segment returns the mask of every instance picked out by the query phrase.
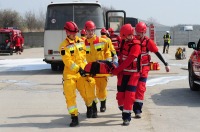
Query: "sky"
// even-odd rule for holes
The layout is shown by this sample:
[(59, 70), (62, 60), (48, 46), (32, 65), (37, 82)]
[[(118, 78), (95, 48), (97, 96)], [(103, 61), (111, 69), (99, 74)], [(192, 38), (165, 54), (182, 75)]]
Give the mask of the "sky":
[[(138, 18), (144, 20), (149, 20), (149, 18), (152, 18), (157, 22), (164, 25), (169, 26), (174, 26), (180, 24), (188, 24), (186, 25), (195, 24), (200, 24), (199, 10), (200, 0), (166, 0), (168, 1), (160, 0), (98, 0), (101, 5), (108, 7), (113, 7), (114, 9), (127, 11), (126, 12), (128, 17), (133, 17)], [(51, 1), (56, 2), (70, 2), (73, 0), (5, 0), (0, 0), (0, 9), (11, 9), (15, 10), (21, 14), (25, 14), (26, 11), (34, 11), (39, 13), (40, 10), (46, 12), (46, 8), (47, 6)], [(91, 1), (95, 2), (97, 0), (79, 0), (81, 1), (88, 2), (86, 1)]]
[[(0, 60), (0, 75), (2, 71), (3, 72), (7, 72), (22, 71), (28, 71), (43, 70), (47, 69), (51, 70), (50, 64), (46, 64), (43, 60), (42, 58), (33, 58), (29, 59), (10, 59)], [(160, 84), (165, 84), (172, 81), (181, 80), (187, 79), (187, 76), (174, 76), (166, 77), (165, 76), (161, 77), (148, 79), (147, 84), (147, 86), (154, 86)], [(0, 82), (10, 82), (10, 81), (18, 83), (18, 81), (16, 80), (5, 80), (2, 78), (0, 78)], [(15, 65), (12, 64), (14, 63)], [(177, 66), (179, 66), (178, 64)]]

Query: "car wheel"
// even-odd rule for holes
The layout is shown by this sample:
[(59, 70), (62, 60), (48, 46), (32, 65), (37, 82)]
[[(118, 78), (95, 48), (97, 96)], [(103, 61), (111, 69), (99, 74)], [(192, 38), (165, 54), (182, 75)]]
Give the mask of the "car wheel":
[(189, 81), (190, 90), (194, 91), (198, 91), (199, 90), (198, 86), (199, 88), (198, 83), (197, 85), (194, 81), (196, 80), (196, 78), (193, 71), (192, 67), (189, 67), (189, 79), (188, 77)]

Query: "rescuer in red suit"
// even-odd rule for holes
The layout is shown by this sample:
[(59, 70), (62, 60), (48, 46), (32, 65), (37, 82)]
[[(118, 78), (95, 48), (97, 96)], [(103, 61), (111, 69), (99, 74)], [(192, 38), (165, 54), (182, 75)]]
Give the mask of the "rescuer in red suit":
[(112, 75), (117, 75), (118, 80), (117, 83), (117, 93), (116, 98), (118, 102), (118, 106), (119, 108), (122, 112), (123, 125), (128, 126), (131, 120), (131, 114), (133, 106), (132, 106), (135, 100), (135, 95), (136, 89), (140, 75), (140, 68), (139, 57), (141, 53), (141, 49), (140, 42), (139, 40), (134, 39), (134, 31), (133, 27), (129, 24), (126, 24), (121, 27), (120, 32), (120, 37), (123, 39), (121, 44), (119, 60), (119, 67), (118, 67), (112, 71)]
[(168, 64), (164, 58), (158, 50), (158, 48), (155, 42), (147, 37), (146, 35), (145, 37), (146, 30), (147, 32), (147, 27), (145, 23), (144, 22), (140, 22), (136, 25), (135, 29), (136, 33), (136, 38), (140, 40), (141, 42), (141, 64), (142, 68), (141, 73), (137, 87), (135, 101), (133, 106), (133, 110), (136, 118), (141, 118), (142, 109), (144, 97), (144, 94), (146, 90), (146, 82), (148, 77), (148, 73), (150, 69), (150, 64), (151, 56), (149, 55), (149, 51), (155, 53), (158, 58), (162, 61), (165, 66), (166, 72), (169, 72), (170, 68)]
[(109, 36), (116, 51), (117, 55), (119, 54), (119, 50), (121, 41), (121, 39), (119, 35), (115, 34), (113, 28), (109, 28), (108, 30), (109, 34)]

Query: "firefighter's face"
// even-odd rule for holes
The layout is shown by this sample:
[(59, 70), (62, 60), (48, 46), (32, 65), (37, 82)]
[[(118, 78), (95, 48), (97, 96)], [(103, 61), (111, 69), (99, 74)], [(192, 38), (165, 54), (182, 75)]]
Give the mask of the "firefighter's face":
[(95, 33), (95, 29), (91, 29), (93, 30), (86, 30), (86, 37), (89, 39), (93, 37)]
[(72, 40), (75, 40), (76, 36), (77, 33), (74, 33), (66, 32), (68, 38)]
[(131, 34), (126, 37), (126, 41), (129, 41), (133, 39), (134, 35)]
[(140, 32), (142, 33), (138, 32), (136, 32), (136, 34), (138, 37), (139, 38), (143, 38), (144, 37), (144, 33)]

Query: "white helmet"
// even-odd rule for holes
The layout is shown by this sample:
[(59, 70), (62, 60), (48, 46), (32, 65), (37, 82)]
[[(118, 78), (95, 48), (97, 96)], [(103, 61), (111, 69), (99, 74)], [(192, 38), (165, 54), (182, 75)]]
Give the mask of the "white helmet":
[(171, 33), (168, 31), (166, 31), (166, 33)]

